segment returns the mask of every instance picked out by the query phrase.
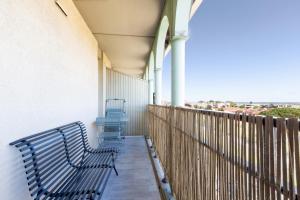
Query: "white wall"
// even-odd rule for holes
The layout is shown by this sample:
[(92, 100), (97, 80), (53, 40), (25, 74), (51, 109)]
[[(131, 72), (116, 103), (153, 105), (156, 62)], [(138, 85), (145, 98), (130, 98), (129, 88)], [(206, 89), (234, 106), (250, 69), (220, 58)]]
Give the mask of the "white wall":
[(87, 125), (90, 141), (95, 142), (96, 130), (94, 122), (98, 112), (98, 80), (97, 43), (74, 6), (72, 0), (62, 0), (68, 16), (64, 15), (55, 4), (54, 0), (0, 0), (0, 189), (1, 199), (10, 200), (26, 200), (32, 199), (29, 194), (24, 171), (19, 153), (14, 147), (10, 147), (8, 143), (25, 136), (74, 121), (81, 120)]
[(148, 81), (130, 76), (108, 69), (107, 70), (107, 85), (106, 83), (107, 91), (107, 98), (118, 98), (126, 100), (125, 109), (127, 115), (129, 120), (125, 133), (127, 135), (147, 135), (148, 130), (147, 127), (147, 123), (146, 119), (147, 115), (148, 95)]

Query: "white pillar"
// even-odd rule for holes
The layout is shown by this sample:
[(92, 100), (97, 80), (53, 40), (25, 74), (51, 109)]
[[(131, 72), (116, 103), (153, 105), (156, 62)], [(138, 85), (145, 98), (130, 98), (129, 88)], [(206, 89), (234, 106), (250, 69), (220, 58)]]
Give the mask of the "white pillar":
[(149, 103), (149, 104), (153, 104), (153, 91), (154, 93), (153, 86), (153, 80), (151, 79), (149, 80), (148, 81), (148, 93), (149, 101), (148, 99)]
[(148, 80), (149, 80), (149, 78), (148, 67), (147, 67), (143, 76), (143, 79)]
[(154, 102), (154, 86), (155, 74), (154, 67), (155, 69), (154, 64), (154, 59), (153, 52), (151, 52), (149, 61), (148, 66), (148, 70), (147, 68), (148, 74), (148, 92), (149, 104), (153, 104)]
[(161, 99), (162, 87), (162, 69), (160, 68), (156, 68), (155, 71), (155, 104), (157, 105), (161, 105), (162, 101), (161, 103), (162, 97)]
[(172, 91), (171, 89), (172, 94), (171, 101), (172, 106), (184, 106), (185, 104), (185, 48), (186, 36), (174, 36), (172, 40), (171, 47), (172, 45), (172, 60), (171, 75), (171, 79), (172, 83), (171, 85)]
[(99, 58), (98, 63), (99, 61), (98, 66), (99, 64), (98, 70), (99, 74), (98, 72), (99, 79), (98, 77), (98, 88), (99, 88), (98, 92), (99, 106), (99, 110), (98, 114), (100, 117), (104, 117), (105, 115), (105, 111), (106, 93), (106, 67), (103, 61), (103, 56), (101, 60)]

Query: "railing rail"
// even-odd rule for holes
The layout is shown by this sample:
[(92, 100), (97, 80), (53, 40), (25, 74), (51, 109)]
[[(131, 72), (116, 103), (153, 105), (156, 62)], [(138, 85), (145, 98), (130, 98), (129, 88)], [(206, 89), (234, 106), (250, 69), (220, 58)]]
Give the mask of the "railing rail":
[(242, 199), (260, 199), (299, 199), (300, 186), (299, 127), (299, 119), (287, 119), (246, 115), (200, 110), (162, 106), (149, 105), (148, 109), (149, 117), (149, 133), (170, 183), (176, 199)]

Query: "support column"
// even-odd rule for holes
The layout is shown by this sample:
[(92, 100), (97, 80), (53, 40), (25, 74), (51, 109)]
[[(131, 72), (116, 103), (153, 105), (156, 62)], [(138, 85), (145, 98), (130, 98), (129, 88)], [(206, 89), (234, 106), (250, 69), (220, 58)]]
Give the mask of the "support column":
[(148, 93), (149, 101), (148, 99), (149, 104), (153, 104), (153, 94), (154, 90), (153, 87), (153, 79), (149, 79), (151, 80), (148, 80)]
[(162, 97), (161, 99), (162, 87), (162, 69), (160, 68), (156, 68), (155, 71), (155, 102), (153, 102), (157, 105), (161, 105), (162, 101), (161, 103)]
[(105, 115), (105, 111), (106, 93), (106, 67), (103, 61), (103, 56), (102, 59), (98, 61), (98, 66), (99, 64), (98, 70), (99, 74), (98, 72), (99, 79), (98, 77), (98, 84), (99, 92), (98, 90), (99, 107), (99, 111), (98, 113), (99, 117), (104, 117)]
[(153, 52), (151, 52), (148, 65), (148, 85), (149, 83), (148, 88), (148, 95), (149, 101), (148, 99), (149, 104), (154, 104), (154, 85), (155, 77), (155, 73), (154, 68), (155, 70), (154, 63), (154, 56)]
[(143, 76), (143, 79), (148, 80), (149, 80), (149, 78), (148, 67), (147, 67)]
[(171, 89), (172, 87), (171, 93), (172, 91), (171, 98), (171, 105), (174, 106), (184, 106), (185, 104), (185, 48), (186, 36), (174, 36), (172, 40), (171, 47), (172, 45), (172, 57), (171, 82), (172, 80)]

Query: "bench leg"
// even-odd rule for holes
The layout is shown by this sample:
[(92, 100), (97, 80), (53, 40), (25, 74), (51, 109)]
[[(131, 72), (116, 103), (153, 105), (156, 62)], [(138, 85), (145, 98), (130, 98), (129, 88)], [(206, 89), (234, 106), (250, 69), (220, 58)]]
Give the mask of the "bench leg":
[(115, 160), (114, 153), (111, 154), (112, 156), (113, 168), (117, 176), (118, 176), (118, 172), (116, 168), (114, 162), (115, 164)]
[(118, 172), (114, 164), (113, 168), (117, 176), (118, 176)]

